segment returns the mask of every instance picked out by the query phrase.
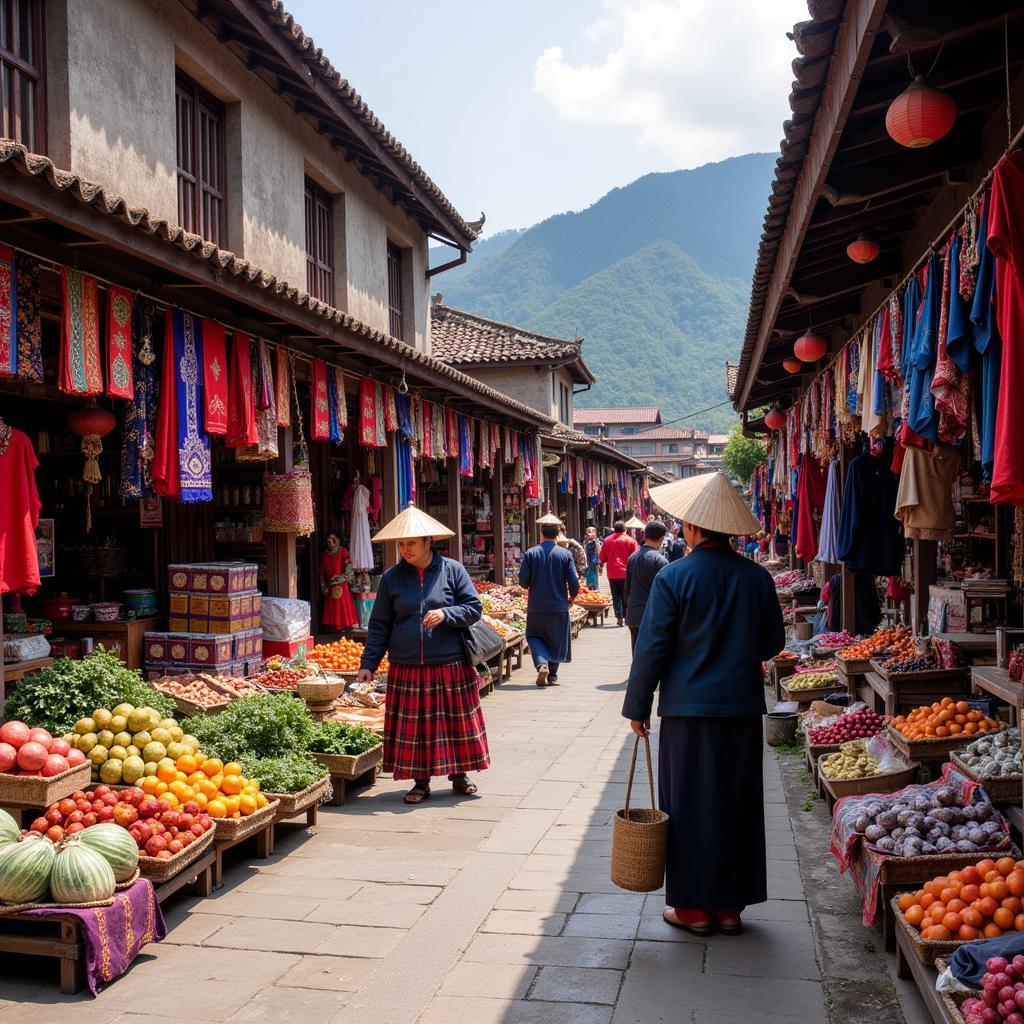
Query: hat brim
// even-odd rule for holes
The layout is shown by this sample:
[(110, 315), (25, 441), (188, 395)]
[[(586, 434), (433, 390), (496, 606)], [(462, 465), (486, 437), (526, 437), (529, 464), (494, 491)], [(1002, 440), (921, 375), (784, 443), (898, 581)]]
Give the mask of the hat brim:
[(414, 539), (422, 537), (443, 539), (455, 536), (454, 532), (429, 515), (413, 506), (409, 505), (385, 526), (371, 539), (375, 542), (382, 542)]
[(657, 486), (650, 490), (651, 499), (665, 512), (695, 527), (729, 535), (742, 535), (756, 532), (763, 527), (722, 472), (713, 472)]

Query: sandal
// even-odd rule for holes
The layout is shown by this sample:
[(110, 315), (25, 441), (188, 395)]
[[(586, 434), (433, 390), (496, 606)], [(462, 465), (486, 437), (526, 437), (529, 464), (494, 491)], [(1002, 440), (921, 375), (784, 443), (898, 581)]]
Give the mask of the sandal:
[(421, 803), (430, 797), (431, 793), (429, 785), (425, 786), (417, 784), (409, 791), (404, 795), (404, 803), (411, 805), (416, 805)]
[(710, 936), (714, 930), (714, 920), (709, 917), (700, 918), (700, 911), (688, 911), (685, 918), (680, 918), (673, 907), (666, 907), (663, 911), (663, 919), (669, 924), (698, 936)]
[(474, 795), (478, 792), (478, 787), (470, 781), (465, 773), (461, 773), (448, 777), (452, 783), (453, 791), (459, 795), (470, 796)]
[(738, 935), (743, 932), (743, 928), (740, 913), (735, 911), (715, 911), (714, 916), (718, 923), (720, 932), (724, 935)]

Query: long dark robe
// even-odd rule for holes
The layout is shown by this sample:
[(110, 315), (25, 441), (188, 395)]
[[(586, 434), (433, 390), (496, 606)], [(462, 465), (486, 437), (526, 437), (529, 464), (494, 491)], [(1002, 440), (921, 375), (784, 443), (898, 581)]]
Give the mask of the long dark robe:
[(569, 613), (565, 612), (528, 612), (526, 622), (526, 637), (532, 653), (539, 657), (539, 661), (562, 663), (571, 662), (571, 634)]
[(673, 907), (701, 910), (738, 910), (767, 900), (762, 761), (764, 747), (761, 717), (661, 717), (660, 721), (658, 801), (670, 820), (666, 878), (666, 904)]

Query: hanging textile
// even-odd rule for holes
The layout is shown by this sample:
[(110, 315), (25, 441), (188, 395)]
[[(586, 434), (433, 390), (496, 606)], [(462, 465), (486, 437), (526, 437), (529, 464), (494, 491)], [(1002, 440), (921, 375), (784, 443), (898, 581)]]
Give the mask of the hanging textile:
[(132, 399), (134, 390), (132, 365), (133, 361), (132, 325), (133, 295), (126, 289), (110, 285), (107, 291), (107, 354), (106, 373), (107, 395), (116, 398)]
[(335, 376), (335, 384), (338, 397), (337, 413), (338, 426), (343, 433), (348, 427), (347, 402), (345, 389), (343, 372), (340, 367), (334, 366), (328, 370)]
[(456, 413), (452, 410), (444, 409), (445, 421), (446, 453), (448, 457), (457, 458), (460, 450), (458, 420)]
[(63, 302), (62, 337), (58, 386), (65, 392), (78, 395), (99, 395), (104, 390), (100, 354), (99, 329), (98, 289), (96, 279), (69, 268), (61, 268)]
[(269, 347), (263, 339), (258, 339), (256, 350), (256, 358), (252, 363), (251, 369), (253, 393), (257, 396), (256, 413), (257, 440), (255, 444), (239, 450), (236, 454), (236, 458), (241, 461), (264, 461), (278, 456), (278, 432), (276, 412), (276, 396)]
[(157, 424), (155, 326), (159, 313), (148, 300), (141, 299), (134, 305), (133, 322), (134, 394), (125, 414), (122, 437), (120, 497), (127, 500), (140, 500), (153, 496), (151, 465), (155, 453)]
[(329, 435), (328, 441), (339, 444), (343, 442), (344, 436), (341, 420), (342, 416), (338, 414), (339, 402), (343, 405), (345, 400), (343, 386), (339, 396), (339, 380), (334, 368), (330, 366), (327, 376)]
[(382, 444), (383, 428), (383, 409), (380, 385), (364, 378), (360, 383), (359, 394), (360, 416), (360, 444), (369, 447), (381, 447), (386, 446), (386, 436)]
[(471, 423), (467, 416), (458, 415), (458, 444), (459, 476), (466, 478), (473, 478), (473, 451), (472, 446)]
[(798, 492), (798, 514), (794, 549), (799, 557), (809, 562), (816, 557), (818, 550), (818, 536), (822, 511), (826, 496), (827, 480), (824, 468), (813, 455), (805, 454), (800, 457)]
[(228, 368), (225, 329), (220, 323), (207, 319), (202, 321), (202, 347), (203, 359), (202, 368), (204, 403), (204, 427), (208, 434), (221, 436), (228, 434), (228, 409), (229, 393)]
[(279, 346), (276, 350), (276, 390), (275, 403), (278, 427), (288, 428), (291, 424), (290, 406), (291, 392), (291, 368), (289, 364), (288, 353), (284, 348)]
[(38, 459), (28, 436), (0, 420), (0, 493), (5, 498), (0, 504), (0, 581), (0, 593), (33, 593), (40, 583), (40, 576), (36, 532), (41, 504), (36, 485), (35, 472), (38, 466)]
[(973, 346), (982, 359), (981, 407), (979, 449), (985, 479), (991, 479), (994, 457), (996, 418), (999, 394), (1002, 343), (999, 334), (995, 307), (996, 257), (987, 244), (988, 218), (991, 199), (985, 197), (978, 230), (978, 264), (976, 270), (976, 283), (970, 311), (970, 318), (973, 325)]
[(421, 456), (429, 459), (433, 457), (433, 449), (434, 445), (433, 436), (433, 404), (422, 400), (420, 403), (422, 420), (421, 447)]
[(38, 261), (33, 257), (17, 253), (15, 264), (16, 276), (17, 376), (21, 379), (40, 383), (44, 382), (41, 321), (39, 309), (40, 282)]
[(433, 424), (432, 428), (434, 449), (434, 459), (444, 459), (447, 455), (446, 418), (444, 408), (436, 403), (433, 406)]
[(896, 501), (896, 517), (903, 524), (904, 536), (908, 539), (937, 540), (949, 540), (953, 538), (956, 519), (953, 502), (953, 492), (961, 461), (959, 452), (952, 447), (936, 446), (932, 452), (917, 448), (908, 448), (902, 466)]
[(202, 338), (200, 321), (190, 313), (175, 309), (168, 318), (173, 332), (175, 383), (177, 394), (177, 428), (180, 499), (184, 504), (213, 501), (209, 439), (202, 425), (203, 385), (200, 368), (202, 364)]
[(328, 440), (330, 432), (330, 422), (327, 377), (327, 366), (322, 360), (314, 359), (311, 364), (310, 392), (311, 396), (311, 435), (313, 440)]
[(939, 256), (933, 253), (927, 265), (927, 277), (920, 315), (912, 340), (912, 349), (908, 358), (909, 371), (908, 380), (909, 399), (907, 421), (909, 428), (925, 440), (935, 443), (938, 438), (938, 421), (931, 389), (937, 352), (941, 310), (942, 288), (942, 274)]
[(397, 442), (398, 503), (403, 508), (416, 500), (416, 483), (413, 462), (413, 446), (414, 430), (411, 404), (408, 395), (396, 395), (395, 400), (398, 435)]
[(0, 376), (13, 376), (17, 370), (18, 347), (17, 336), (17, 301), (15, 255), (13, 250), (5, 246), (0, 246)]
[(175, 361), (174, 329), (171, 314), (166, 314), (165, 319), (158, 404), (156, 444), (152, 468), (152, 478), (155, 493), (160, 496), (178, 498), (181, 492), (178, 454), (177, 393)]
[(885, 576), (894, 575), (902, 571), (903, 545), (895, 515), (898, 480), (884, 459), (865, 451), (849, 463), (843, 492), (837, 548), (839, 559), (852, 572), (861, 572)]
[(385, 432), (390, 433), (398, 430), (398, 419), (395, 398), (395, 392), (393, 388), (385, 385), (383, 388), (383, 398), (384, 422)]
[(841, 506), (840, 493), (840, 476), (838, 460), (834, 459), (829, 463), (826, 488), (821, 516), (818, 548), (815, 560), (831, 564), (838, 564), (840, 560), (837, 551), (837, 541)]
[(235, 332), (232, 338), (228, 384), (228, 405), (226, 445), (239, 448), (257, 443), (258, 438), (255, 403), (252, 386), (251, 341), (248, 335)]
[(385, 415), (384, 386), (379, 383), (375, 383), (373, 391), (374, 395), (374, 404), (375, 414), (374, 419), (376, 430), (376, 447), (387, 447), (387, 433), (385, 425)]
[(938, 429), (939, 440), (947, 444), (957, 444), (966, 434), (970, 411), (969, 378), (968, 322), (959, 288), (961, 238), (956, 234), (950, 243), (945, 264), (938, 350), (932, 391), (939, 416)]

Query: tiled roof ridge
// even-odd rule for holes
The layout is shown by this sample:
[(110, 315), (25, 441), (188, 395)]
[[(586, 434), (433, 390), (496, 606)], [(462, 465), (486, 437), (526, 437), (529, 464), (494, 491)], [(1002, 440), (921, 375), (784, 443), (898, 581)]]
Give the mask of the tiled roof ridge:
[(538, 332), (491, 318), (463, 309), (446, 305), (442, 303), (432, 303), (431, 308), (432, 317), (436, 314), (442, 320), (452, 313), (456, 316), (475, 321), (485, 326), (527, 336), (541, 341), (574, 347), (578, 350), (582, 351), (583, 338), (566, 339), (542, 334)]

